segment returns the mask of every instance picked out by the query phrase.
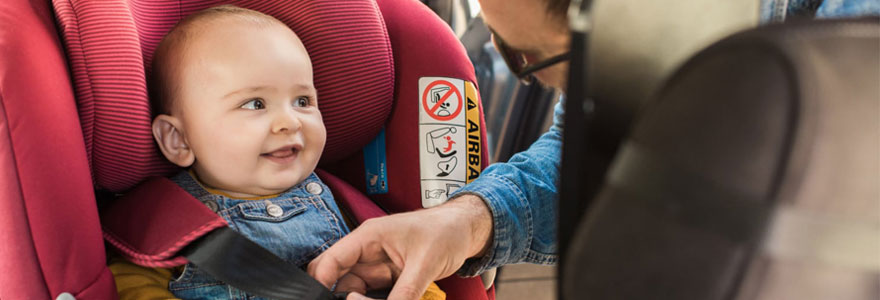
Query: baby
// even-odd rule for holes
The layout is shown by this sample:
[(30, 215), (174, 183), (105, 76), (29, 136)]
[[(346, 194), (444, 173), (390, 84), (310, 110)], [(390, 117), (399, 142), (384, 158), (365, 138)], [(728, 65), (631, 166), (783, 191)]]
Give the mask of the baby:
[[(155, 53), (150, 84), (157, 115), (152, 124), (152, 132), (161, 152), (170, 162), (187, 169), (171, 179), (226, 220), (229, 226), (289, 262), (303, 266), (350, 231), (329, 190), (313, 172), (322, 153), (326, 137), (313, 80), (312, 65), (305, 47), (291, 29), (275, 18), (258, 12), (233, 6), (220, 6), (200, 11), (181, 20), (162, 40)], [(191, 264), (174, 270), (143, 268), (117, 259), (111, 266), (122, 299), (140, 299), (170, 297), (197, 299), (252, 298), (244, 292), (220, 282)], [(443, 299), (444, 293), (433, 286), (422, 299)]]

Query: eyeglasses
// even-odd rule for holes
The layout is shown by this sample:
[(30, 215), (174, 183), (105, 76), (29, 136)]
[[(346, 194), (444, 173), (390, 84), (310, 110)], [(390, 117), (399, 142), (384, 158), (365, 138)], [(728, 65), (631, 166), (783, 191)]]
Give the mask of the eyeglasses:
[(533, 64), (528, 64), (525, 54), (519, 51), (511, 49), (500, 37), (493, 29), (489, 28), (492, 40), (495, 47), (501, 55), (508, 67), (517, 77), (521, 81), (527, 85), (535, 81), (533, 74), (538, 71), (547, 68), (556, 64), (570, 59), (570, 51)]

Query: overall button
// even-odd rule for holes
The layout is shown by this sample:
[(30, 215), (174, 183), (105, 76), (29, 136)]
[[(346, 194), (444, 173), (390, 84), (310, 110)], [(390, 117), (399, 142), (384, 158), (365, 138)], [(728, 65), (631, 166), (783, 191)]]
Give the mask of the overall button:
[(306, 189), (308, 192), (314, 195), (318, 195), (322, 193), (323, 189), (319, 183), (315, 182), (311, 182), (307, 184)]
[(275, 204), (271, 204), (266, 207), (266, 209), (268, 214), (273, 217), (278, 217), (282, 216), (284, 212), (282, 208), (279, 206)]

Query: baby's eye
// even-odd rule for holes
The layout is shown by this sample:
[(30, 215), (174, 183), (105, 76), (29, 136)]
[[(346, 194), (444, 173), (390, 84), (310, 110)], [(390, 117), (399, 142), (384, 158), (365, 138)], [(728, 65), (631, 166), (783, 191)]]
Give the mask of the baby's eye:
[(297, 107), (307, 107), (309, 104), (309, 98), (305, 96), (299, 96), (294, 102), (294, 106)]
[(253, 110), (257, 110), (264, 109), (265, 107), (264, 100), (260, 98), (256, 98), (247, 102), (240, 106), (240, 108)]

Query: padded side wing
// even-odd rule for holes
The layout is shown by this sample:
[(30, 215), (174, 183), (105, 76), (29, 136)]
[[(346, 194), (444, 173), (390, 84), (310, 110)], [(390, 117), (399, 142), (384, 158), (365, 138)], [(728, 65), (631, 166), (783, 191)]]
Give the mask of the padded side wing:
[[(406, 0), (382, 0), (377, 2), (384, 18), (394, 55), (395, 75), (393, 110), (385, 125), (386, 133), (387, 172), (389, 181), (387, 194), (369, 195), (381, 207), (391, 213), (410, 211), (422, 208), (420, 198), (421, 192), (419, 178), (419, 141), (426, 138), (419, 135), (419, 112), (420, 108), (419, 79), (423, 77), (445, 77), (461, 79), (476, 84), (476, 79), (473, 66), (467, 55), (466, 51), (447, 24), (438, 18), (435, 13), (418, 1)], [(326, 170), (350, 183), (360, 191), (366, 192), (366, 186), (363, 151), (359, 151), (343, 160), (332, 164), (322, 165)], [(480, 120), (480, 148), (481, 158), (480, 165), (483, 169), (488, 166), (485, 123), (482, 105), (477, 98)]]
[(105, 250), (101, 238), (96, 205), (86, 152), (66, 63), (56, 32), (51, 10), (47, 1), (8, 0), (0, 2), (0, 271), (0, 299), (49, 299), (65, 292), (82, 299), (115, 299), (113, 279), (105, 264)]
[[(426, 138), (419, 133), (420, 90), (419, 81), (421, 77), (446, 77), (459, 79), (476, 84), (474, 69), (463, 46), (449, 27), (435, 13), (418, 1), (410, 0), (378, 0), (378, 4), (387, 28), (394, 56), (395, 76), (393, 108), (385, 126), (386, 134), (385, 148), (387, 160), (388, 193), (368, 196), (389, 214), (422, 209), (420, 179), (419, 141)], [(486, 290), (480, 278), (463, 278), (452, 276), (438, 283), (450, 299), (494, 299), (494, 289)], [(366, 184), (363, 152), (359, 151), (340, 162), (322, 166), (329, 172), (340, 177), (363, 193), (366, 193)], [(480, 136), (481, 170), (488, 166), (486, 142), (485, 120), (483, 116), (482, 104), (478, 104), (480, 120)]]

